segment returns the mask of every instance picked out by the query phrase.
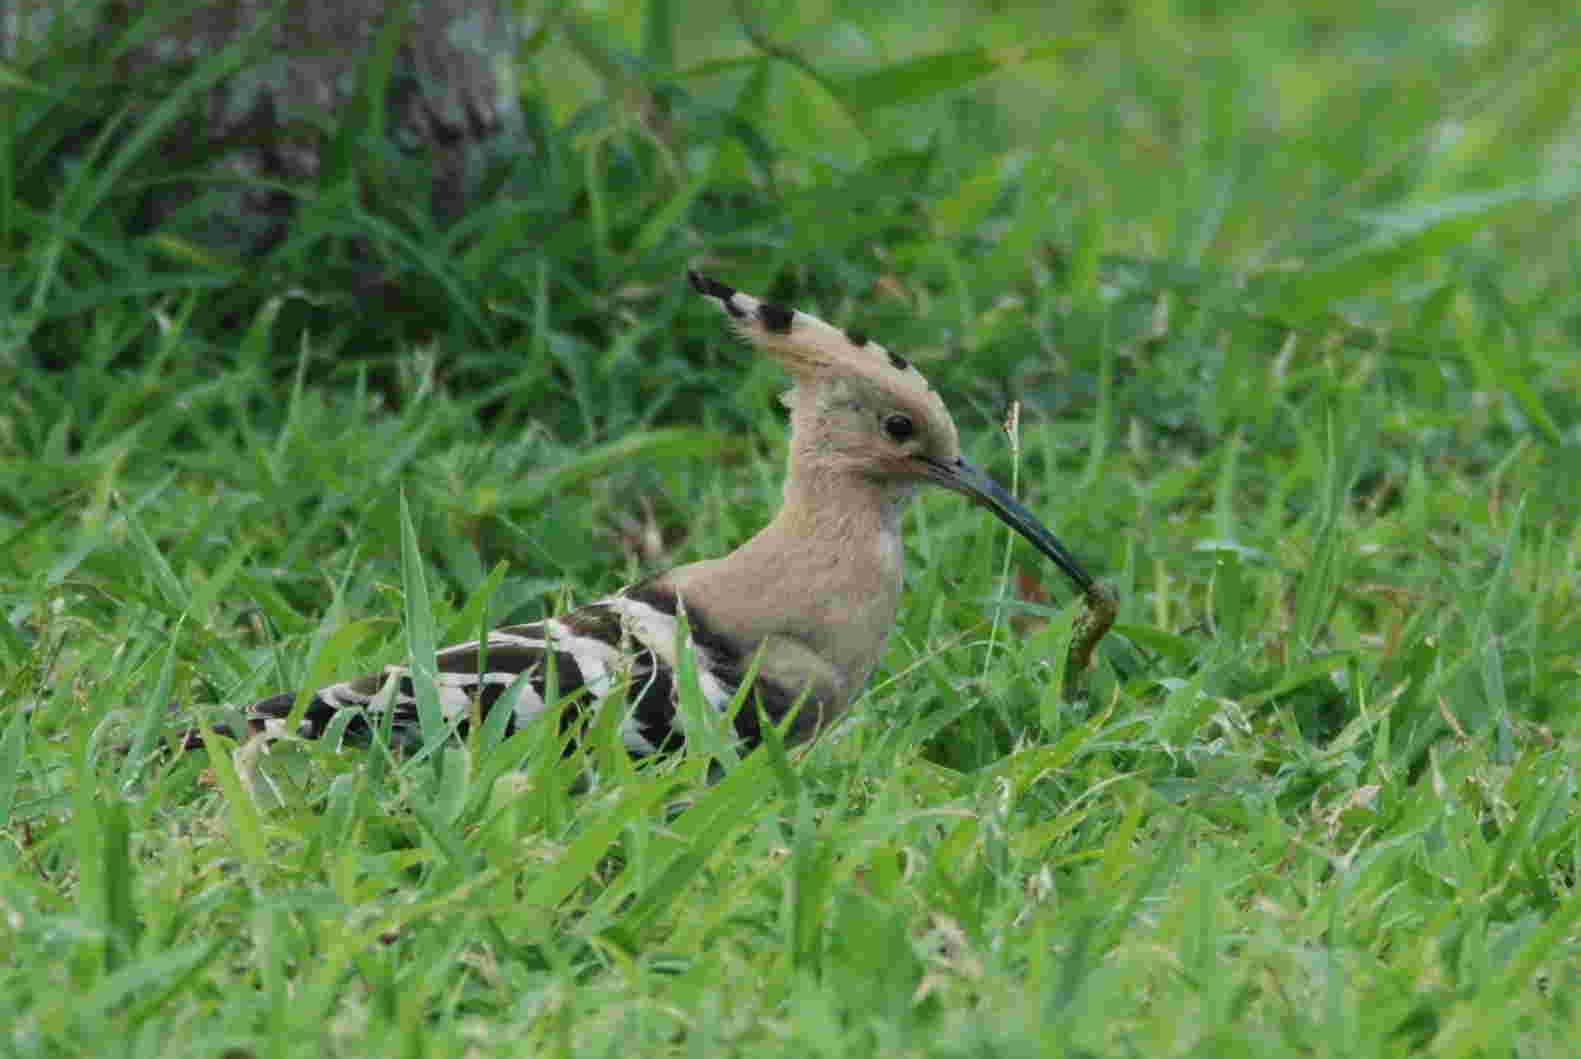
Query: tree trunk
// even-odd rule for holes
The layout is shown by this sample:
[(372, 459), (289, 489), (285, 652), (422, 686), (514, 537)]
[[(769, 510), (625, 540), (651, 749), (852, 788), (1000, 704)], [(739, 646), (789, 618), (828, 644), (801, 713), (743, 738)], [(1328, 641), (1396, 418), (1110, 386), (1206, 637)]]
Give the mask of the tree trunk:
[[(483, 146), (507, 125), (515, 107), (508, 88), (502, 92), (495, 70), (507, 68), (514, 54), (514, 19), (503, 0), (413, 0), (405, 5), (387, 0), (286, 0), (283, 12), (254, 39), (252, 60), (239, 72), (215, 84), (161, 142), (165, 151), (230, 170), (243, 178), (223, 208), (204, 209), (200, 228), (206, 240), (230, 244), (230, 249), (257, 252), (283, 239), (295, 207), (295, 197), (266, 184), (311, 188), (320, 177), (335, 128), (364, 89), (365, 69), (391, 19), (406, 17), (385, 90), (384, 133), (397, 150), (430, 158), (434, 210), (451, 217), (465, 209)], [(117, 87), (148, 97), (151, 85), (174, 84), (217, 52), (272, 20), (278, 0), (204, 0), (159, 6), (187, 13), (160, 26), (152, 39), (122, 52), (113, 60)], [(142, 19), (146, 4), (121, 0), (98, 5), (60, 5), (50, 0), (12, 0), (19, 5), (7, 15), (0, 5), (0, 53), (17, 56), (63, 29), (52, 20), (63, 11), (78, 25), (65, 28), (68, 40), (79, 30), (100, 49), (117, 44)], [(141, 222), (156, 230), (195, 198), (194, 188), (166, 187), (144, 200)]]

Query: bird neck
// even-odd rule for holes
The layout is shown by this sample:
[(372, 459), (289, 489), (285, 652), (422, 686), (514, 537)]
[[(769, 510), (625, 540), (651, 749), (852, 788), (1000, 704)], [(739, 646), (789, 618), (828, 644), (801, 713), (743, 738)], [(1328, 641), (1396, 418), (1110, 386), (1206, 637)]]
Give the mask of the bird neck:
[(820, 541), (827, 546), (854, 545), (864, 540), (893, 537), (898, 541), (902, 516), (917, 488), (913, 483), (836, 470), (794, 465), (785, 485), (780, 511), (762, 533), (774, 530), (776, 535), (792, 534)]
[(823, 473), (793, 466), (779, 513), (765, 528), (727, 557), (687, 565), (667, 577), (690, 606), (705, 612), (713, 628), (726, 631), (746, 650), (764, 649), (763, 672), (783, 671), (778, 675), (788, 683), (809, 687), (832, 710), (841, 710), (862, 687), (881, 656), (898, 610), (904, 568), (900, 521), (913, 489), (909, 484), (835, 472)]

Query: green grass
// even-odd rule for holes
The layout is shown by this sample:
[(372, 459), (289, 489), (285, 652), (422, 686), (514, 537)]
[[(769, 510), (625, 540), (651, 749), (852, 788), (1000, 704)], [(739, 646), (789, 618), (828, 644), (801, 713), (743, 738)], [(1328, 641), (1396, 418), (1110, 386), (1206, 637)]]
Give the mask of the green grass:
[[(18, 1055), (1570, 1056), (1581, 1036), (1578, 757), (1581, 746), (1581, 491), (1580, 21), (1540, 5), (1057, 5), (778, 5), (753, 9), (651, 2), (560, 9), (523, 43), (522, 144), (489, 161), (491, 195), (453, 222), (426, 214), (422, 164), (383, 147), (364, 110), (285, 243), (251, 263), (202, 242), (205, 200), (163, 232), (137, 228), (140, 195), (202, 172), (163, 158), (156, 135), (244, 56), (217, 55), (123, 112), (96, 56), (65, 48), (13, 58), (0, 153), (0, 1052)], [(911, 516), (909, 592), (886, 664), (850, 719), (808, 749), (763, 748), (712, 781), (708, 754), (633, 765), (615, 747), (612, 708), (579, 756), (563, 760), (551, 724), (503, 739), (489, 727), (409, 756), (309, 744), (167, 752), (167, 736), (235, 718), (230, 707), (591, 598), (658, 568), (734, 547), (773, 511), (784, 432), (775, 371), (737, 348), (680, 281), (687, 263), (873, 333), (918, 361), (956, 409), (970, 457), (994, 467), (1121, 593), (1121, 625), (1077, 702), (1063, 700), (1055, 668), (1071, 614), (1059, 576), (956, 497), (928, 496)], [(1008, 398), (1026, 403), (1018, 460), (996, 427)], [(370, 303), (356, 282), (371, 253), (388, 297)]]

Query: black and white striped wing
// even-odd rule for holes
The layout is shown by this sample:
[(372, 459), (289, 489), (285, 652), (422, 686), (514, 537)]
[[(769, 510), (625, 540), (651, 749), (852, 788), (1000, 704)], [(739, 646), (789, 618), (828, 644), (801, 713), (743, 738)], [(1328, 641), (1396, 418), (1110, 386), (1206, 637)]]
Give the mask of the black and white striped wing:
[[(507, 736), (563, 700), (569, 702), (562, 724), (574, 724), (577, 716), (589, 716), (602, 698), (623, 688), (628, 708), (620, 730), (623, 745), (635, 756), (676, 749), (685, 741), (676, 701), (677, 598), (663, 586), (643, 585), (557, 618), (490, 631), (483, 650), (477, 640), (445, 648), (437, 653), (439, 706), (446, 721), (465, 725), (476, 704), (478, 717), (505, 708)], [(299, 735), (314, 739), (338, 728), (353, 739), (366, 740), (389, 712), (394, 743), (407, 746), (419, 745), (421, 737), (410, 667), (391, 665), (380, 672), (318, 689), (307, 705)], [(703, 695), (712, 708), (723, 711), (732, 702), (750, 661), (710, 630), (698, 614), (688, 613), (692, 650)], [(288, 692), (256, 703), (249, 711), (259, 729), (288, 717), (297, 696)], [(794, 701), (785, 690), (759, 679), (754, 692), (771, 716), (779, 717)], [(756, 710), (749, 703), (735, 715), (736, 734), (750, 746), (760, 736)]]

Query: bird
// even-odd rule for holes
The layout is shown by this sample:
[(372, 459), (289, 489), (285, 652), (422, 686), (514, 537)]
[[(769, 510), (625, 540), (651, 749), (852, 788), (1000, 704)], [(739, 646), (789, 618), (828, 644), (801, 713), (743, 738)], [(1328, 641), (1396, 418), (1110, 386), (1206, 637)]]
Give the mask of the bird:
[[(495, 628), (483, 638), (437, 651), (434, 682), (441, 713), (456, 728), (503, 708), (507, 735), (547, 713), (586, 717), (611, 693), (626, 696), (618, 735), (626, 752), (638, 758), (686, 746), (685, 713), (679, 706), (683, 652), (689, 652), (702, 696), (722, 716), (739, 700), (726, 730), (744, 750), (759, 744), (765, 719), (792, 742), (804, 741), (840, 718), (856, 700), (882, 657), (900, 606), (904, 578), (903, 515), (917, 490), (929, 484), (965, 495), (1027, 539), (1074, 583), (1087, 603), (1071, 645), (1068, 671), (1082, 669), (1115, 617), (1116, 599), (1033, 514), (983, 470), (962, 458), (957, 428), (942, 399), (912, 362), (856, 330), (842, 330), (811, 314), (757, 298), (695, 270), (687, 270), (690, 288), (717, 307), (740, 338), (785, 369), (794, 385), (782, 398), (790, 413), (789, 453), (781, 506), (769, 523), (728, 555), (683, 564), (568, 612), (539, 621)], [(257, 702), (245, 710), (254, 731), (280, 733), (295, 711), (298, 736), (370, 737), (381, 730), (405, 747), (423, 744), (412, 665), (405, 664), (316, 689), (297, 713), (298, 694), (289, 691)]]

